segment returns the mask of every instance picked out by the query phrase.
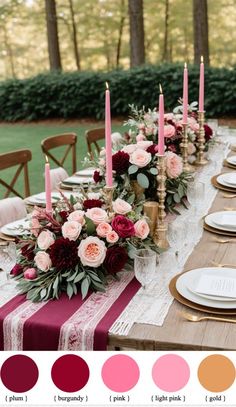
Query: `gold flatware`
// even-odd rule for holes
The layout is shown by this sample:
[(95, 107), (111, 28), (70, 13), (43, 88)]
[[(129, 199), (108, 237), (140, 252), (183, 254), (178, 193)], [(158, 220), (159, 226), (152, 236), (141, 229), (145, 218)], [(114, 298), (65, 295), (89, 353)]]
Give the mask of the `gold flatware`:
[(214, 242), (223, 243), (227, 243), (236, 242), (236, 238), (228, 239), (219, 239), (221, 238), (217, 239), (219, 238), (213, 240)]
[(224, 199), (225, 198), (230, 198), (228, 199), (235, 198), (236, 196), (236, 194), (223, 194)]
[(223, 267), (236, 268), (236, 265), (235, 264), (231, 264), (225, 263), (221, 264), (214, 261), (210, 261), (210, 263), (217, 267)]
[(236, 319), (229, 319), (221, 317), (205, 316), (201, 317), (201, 316), (194, 315), (186, 312), (182, 312), (181, 315), (186, 319), (189, 321), (194, 322), (198, 322), (206, 320), (211, 320), (225, 322), (236, 323)]
[(227, 211), (236, 211), (236, 208), (232, 207), (224, 207), (224, 210)]

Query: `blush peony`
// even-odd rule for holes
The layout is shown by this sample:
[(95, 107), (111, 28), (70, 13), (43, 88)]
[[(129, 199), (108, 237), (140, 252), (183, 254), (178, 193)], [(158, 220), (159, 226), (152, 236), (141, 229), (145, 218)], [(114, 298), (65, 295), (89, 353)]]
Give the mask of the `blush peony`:
[(119, 236), (118, 235), (115, 231), (113, 231), (109, 232), (106, 236), (106, 239), (108, 243), (115, 243), (119, 240)]
[(133, 164), (134, 164), (141, 168), (147, 166), (150, 162), (152, 158), (152, 155), (144, 150), (140, 148), (139, 148), (133, 152), (130, 158), (130, 163)]
[(82, 210), (76, 210), (72, 212), (71, 212), (69, 216), (68, 217), (68, 221), (75, 221), (79, 223), (83, 226), (85, 224), (85, 220), (84, 218), (85, 212)]
[(132, 206), (127, 202), (119, 198), (117, 198), (112, 204), (113, 209), (115, 213), (119, 214), (124, 215), (128, 213), (132, 210)]
[(177, 155), (174, 153), (169, 151), (169, 152), (166, 153), (166, 172), (168, 177), (171, 178), (177, 178), (182, 173), (183, 169), (183, 165), (182, 158)]
[(104, 238), (106, 237), (108, 233), (112, 231), (112, 228), (110, 224), (106, 222), (102, 222), (97, 226), (96, 231), (98, 236)]
[(78, 255), (80, 259), (82, 264), (85, 266), (93, 267), (97, 268), (98, 267), (103, 263), (106, 256), (106, 253), (107, 249), (104, 242), (98, 238), (96, 237), (90, 236), (83, 240), (82, 240), (78, 248)]
[(175, 131), (176, 131), (174, 126), (170, 125), (165, 125), (164, 128), (164, 137), (166, 138), (170, 138), (174, 136), (175, 135)]
[(45, 272), (49, 270), (52, 265), (52, 263), (49, 254), (43, 251), (38, 251), (34, 258), (35, 263), (38, 269)]
[(82, 225), (76, 221), (68, 221), (64, 223), (62, 227), (62, 234), (65, 239), (67, 238), (70, 240), (75, 241), (79, 237), (82, 227)]
[(142, 149), (146, 151), (149, 147), (153, 145), (153, 141), (149, 141), (148, 140), (144, 141), (139, 141), (137, 144), (138, 148)]
[(97, 225), (102, 222), (106, 222), (108, 221), (108, 217), (107, 213), (104, 209), (98, 208), (91, 208), (86, 211), (86, 217), (90, 218), (93, 222), (96, 226)]
[(37, 239), (37, 243), (39, 248), (42, 250), (46, 250), (53, 244), (55, 240), (52, 232), (48, 230), (43, 230), (39, 235)]
[(143, 219), (139, 219), (134, 225), (135, 232), (135, 236), (142, 239), (142, 240), (146, 239), (149, 234), (150, 230), (148, 223)]

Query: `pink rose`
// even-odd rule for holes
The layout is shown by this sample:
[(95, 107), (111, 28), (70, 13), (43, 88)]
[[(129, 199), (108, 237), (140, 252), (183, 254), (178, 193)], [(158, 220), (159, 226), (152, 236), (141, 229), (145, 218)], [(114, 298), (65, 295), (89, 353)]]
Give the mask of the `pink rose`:
[(148, 234), (149, 234), (150, 230), (148, 223), (143, 219), (139, 219), (134, 225), (135, 232), (135, 236), (141, 238), (142, 240), (147, 238)]
[(192, 117), (188, 119), (190, 129), (195, 132), (198, 132), (199, 130), (199, 125), (196, 120)]
[(137, 148), (137, 144), (131, 144), (124, 146), (121, 151), (126, 152), (124, 153), (132, 154)]
[(95, 207), (95, 208), (88, 209), (86, 212), (86, 217), (90, 218), (93, 222), (96, 226), (97, 225), (102, 222), (106, 222), (108, 221), (108, 217), (107, 213), (104, 209), (98, 208)]
[(97, 226), (96, 231), (99, 237), (103, 237), (103, 238), (107, 236), (108, 233), (112, 231), (112, 229), (109, 223), (105, 222), (102, 222)]
[(38, 219), (34, 217), (33, 217), (30, 222), (30, 230), (32, 234), (36, 237), (39, 235), (39, 232), (42, 227), (41, 226)]
[(74, 241), (77, 240), (77, 239), (80, 234), (82, 227), (82, 225), (76, 221), (68, 221), (64, 223), (62, 227), (62, 234), (64, 238), (68, 238), (70, 241)]
[(78, 255), (80, 259), (82, 264), (85, 266), (95, 267), (95, 268), (100, 266), (104, 261), (106, 256), (106, 253), (107, 249), (104, 242), (98, 238), (96, 237), (90, 236), (83, 240), (82, 240), (78, 248)]
[(68, 220), (71, 221), (75, 221), (79, 223), (83, 226), (85, 224), (85, 220), (84, 218), (85, 212), (81, 210), (75, 210), (73, 213), (72, 211), (68, 217)]
[(167, 120), (173, 120), (174, 116), (174, 114), (172, 113), (166, 113), (165, 115), (164, 113), (164, 118)]
[(45, 272), (49, 270), (52, 265), (51, 260), (49, 254), (43, 251), (38, 251), (34, 258), (36, 265), (40, 270), (45, 271)]
[(146, 151), (153, 143), (153, 141), (149, 141), (145, 140), (147, 141), (139, 141), (137, 144), (138, 148), (142, 149)]
[(34, 280), (37, 276), (37, 272), (35, 268), (27, 268), (29, 269), (25, 270), (24, 274), (24, 278), (30, 280)]
[(118, 235), (115, 231), (112, 231), (108, 233), (106, 237), (107, 242), (110, 243), (115, 243), (119, 240), (119, 236)]
[(166, 172), (168, 177), (171, 178), (176, 178), (182, 173), (183, 169), (183, 165), (182, 158), (177, 155), (174, 153), (169, 151), (169, 152), (166, 153)]
[(136, 137), (136, 142), (138, 142), (146, 140), (145, 134), (144, 136), (142, 133), (139, 133)]
[(46, 250), (53, 244), (55, 240), (51, 231), (47, 230), (43, 230), (39, 235), (37, 241), (38, 247), (42, 250)]
[(132, 210), (132, 206), (127, 202), (119, 198), (117, 198), (112, 204), (113, 209), (115, 213), (119, 214), (124, 215), (128, 213)]
[(173, 137), (175, 135), (175, 131), (176, 131), (174, 126), (170, 125), (165, 125), (164, 128), (164, 137), (169, 138)]
[(196, 152), (196, 148), (193, 143), (189, 142), (191, 143), (188, 143), (188, 155), (192, 155)]
[(150, 162), (152, 158), (151, 154), (147, 152), (142, 149), (138, 148), (137, 150), (133, 152), (130, 158), (130, 161), (131, 163), (136, 165), (141, 168), (147, 166)]

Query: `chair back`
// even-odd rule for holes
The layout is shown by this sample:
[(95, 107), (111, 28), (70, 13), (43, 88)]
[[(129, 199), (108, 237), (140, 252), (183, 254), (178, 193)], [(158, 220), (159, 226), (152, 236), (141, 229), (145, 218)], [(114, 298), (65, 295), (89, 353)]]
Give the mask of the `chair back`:
[[(6, 198), (12, 193), (17, 196), (21, 198), (26, 197), (30, 195), (29, 179), (28, 170), (28, 163), (32, 158), (32, 154), (30, 150), (26, 149), (18, 150), (1, 154), (0, 155), (0, 170), (4, 170), (13, 167), (17, 167), (12, 179), (9, 183), (4, 180), (0, 177), (0, 183), (6, 190), (5, 195), (4, 193), (4, 198)], [(16, 190), (15, 185), (21, 173), (23, 173), (24, 179), (24, 196)]]
[(88, 150), (91, 160), (95, 159), (94, 158), (93, 149), (92, 151), (92, 146), (93, 144), (95, 148), (98, 153), (99, 153), (101, 149), (98, 143), (99, 140), (105, 139), (105, 128), (97, 128), (95, 129), (87, 130), (85, 134), (87, 143)]
[(1, 227), (6, 224), (23, 218), (27, 216), (27, 212), (26, 208), (25, 203), (21, 198), (17, 197), (12, 197), (0, 200), (0, 227)]
[[(76, 172), (76, 149), (77, 135), (74, 133), (65, 133), (63, 134), (57, 135), (46, 138), (41, 142), (41, 147), (44, 154), (48, 156), (51, 160), (59, 166), (64, 168), (64, 164), (67, 157), (70, 152), (71, 152), (72, 156), (72, 169), (73, 173)], [(55, 153), (50, 151), (57, 148), (63, 146), (67, 146), (67, 147), (63, 156), (61, 159), (57, 158), (54, 154)]]

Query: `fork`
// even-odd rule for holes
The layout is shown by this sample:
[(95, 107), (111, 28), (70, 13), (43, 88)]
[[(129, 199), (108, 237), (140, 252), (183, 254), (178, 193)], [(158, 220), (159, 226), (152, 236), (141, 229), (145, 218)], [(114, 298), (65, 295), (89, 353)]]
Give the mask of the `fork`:
[(217, 267), (227, 267), (236, 268), (236, 265), (232, 264), (225, 263), (223, 264), (218, 263), (214, 261), (211, 261), (209, 262)]
[(189, 321), (194, 322), (198, 322), (206, 320), (211, 320), (225, 322), (236, 323), (236, 319), (229, 319), (221, 317), (205, 316), (201, 317), (201, 316), (194, 315), (187, 312), (184, 312), (180, 313), (183, 317)]
[(213, 240), (214, 242), (223, 243), (231, 243), (232, 241), (232, 243), (236, 242), (236, 238), (230, 239), (217, 239), (217, 238)]

